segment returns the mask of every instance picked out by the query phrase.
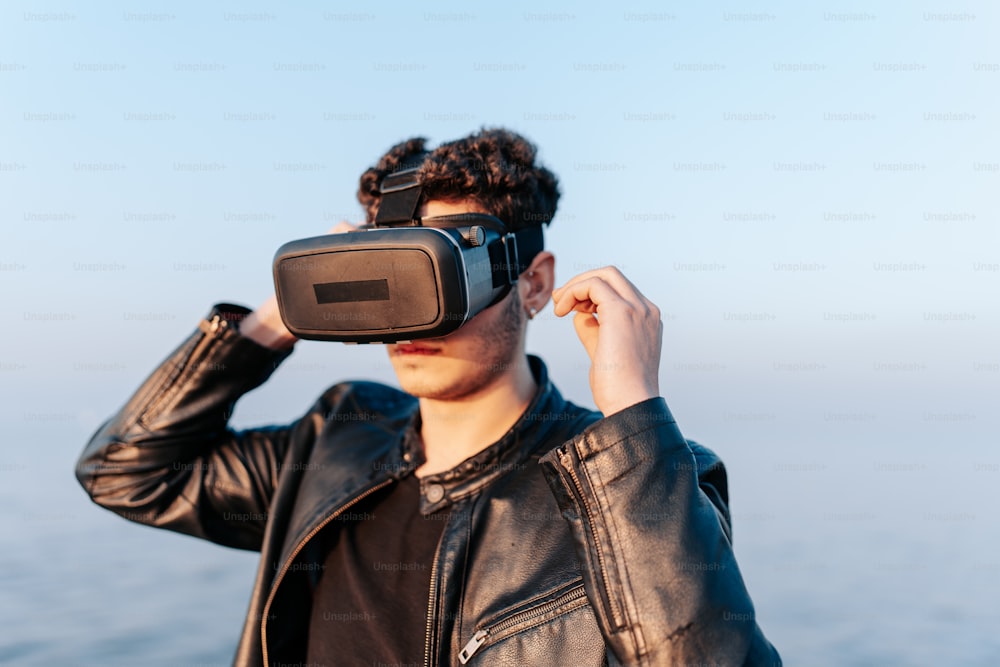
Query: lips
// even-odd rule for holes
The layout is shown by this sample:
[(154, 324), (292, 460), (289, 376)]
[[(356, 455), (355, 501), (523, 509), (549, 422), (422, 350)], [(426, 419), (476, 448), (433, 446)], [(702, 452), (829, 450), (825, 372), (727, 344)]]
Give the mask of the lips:
[(412, 343), (408, 344), (397, 344), (394, 349), (394, 354), (401, 355), (431, 355), (440, 353), (441, 349), (437, 347), (420, 343)]

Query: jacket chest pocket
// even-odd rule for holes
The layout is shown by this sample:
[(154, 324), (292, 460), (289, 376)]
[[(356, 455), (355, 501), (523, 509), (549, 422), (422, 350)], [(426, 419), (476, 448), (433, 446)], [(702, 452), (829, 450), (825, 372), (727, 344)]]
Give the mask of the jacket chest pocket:
[(571, 665), (580, 667), (604, 664), (605, 646), (582, 582), (578, 581), (554, 592), (543, 600), (536, 600), (505, 611), (477, 625), (475, 631), (459, 653), (459, 662), (464, 665), (475, 659), (475, 664), (504, 665)]

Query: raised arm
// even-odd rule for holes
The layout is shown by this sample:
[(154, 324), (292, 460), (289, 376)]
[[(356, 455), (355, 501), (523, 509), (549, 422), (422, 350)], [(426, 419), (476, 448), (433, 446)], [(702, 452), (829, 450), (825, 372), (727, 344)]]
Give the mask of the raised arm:
[(146, 379), (126, 404), (96, 431), (75, 467), (78, 481), (96, 503), (134, 521), (197, 536), (228, 546), (259, 550), (270, 502), (293, 429), (313, 427), (306, 419), (289, 426), (233, 431), (226, 425), (238, 398), (265, 381), (292, 350), (286, 343), (280, 351), (265, 347), (238, 332), (239, 323), (250, 311), (238, 306), (220, 303), (188, 338)]
[(575, 311), (574, 326), (591, 359), (590, 382), (595, 402), (606, 417), (541, 459), (549, 483), (574, 536), (589, 597), (608, 646), (610, 665), (780, 665), (780, 658), (760, 630), (732, 548), (725, 469), (712, 452), (683, 438), (658, 390), (658, 376), (662, 330), (659, 312), (617, 269), (610, 267), (578, 275), (553, 293), (557, 317)]

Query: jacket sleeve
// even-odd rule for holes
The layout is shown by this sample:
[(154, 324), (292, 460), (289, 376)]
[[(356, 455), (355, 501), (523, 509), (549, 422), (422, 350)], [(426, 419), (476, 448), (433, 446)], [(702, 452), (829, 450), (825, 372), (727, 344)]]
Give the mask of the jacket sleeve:
[(249, 311), (239, 306), (219, 304), (190, 336), (145, 381), (123, 408), (96, 431), (77, 462), (76, 476), (94, 502), (132, 521), (200, 537), (228, 546), (247, 549), (260, 549), (270, 502), (294, 426), (261, 428), (236, 432), (226, 427), (236, 399), (265, 381), (291, 351), (272, 351), (238, 334), (237, 321)]
[(724, 466), (712, 452), (683, 438), (662, 398), (647, 400), (597, 422), (541, 459), (545, 475), (571, 528), (583, 567), (585, 585), (607, 645), (610, 665), (649, 666), (685, 664), (738, 665), (781, 665), (780, 657), (761, 632), (733, 553)]

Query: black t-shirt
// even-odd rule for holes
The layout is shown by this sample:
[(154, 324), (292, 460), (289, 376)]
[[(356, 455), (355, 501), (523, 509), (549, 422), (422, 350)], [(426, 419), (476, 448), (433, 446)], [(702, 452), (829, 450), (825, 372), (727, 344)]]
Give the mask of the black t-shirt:
[(420, 512), (420, 484), (414, 474), (374, 494), (350, 510), (352, 515), (361, 514), (358, 521), (337, 521), (323, 533), (325, 556), (323, 569), (313, 594), (306, 663), (320, 665), (392, 665), (402, 667), (423, 664), (431, 571), (434, 557), (448, 515), (446, 511), (424, 517)]

